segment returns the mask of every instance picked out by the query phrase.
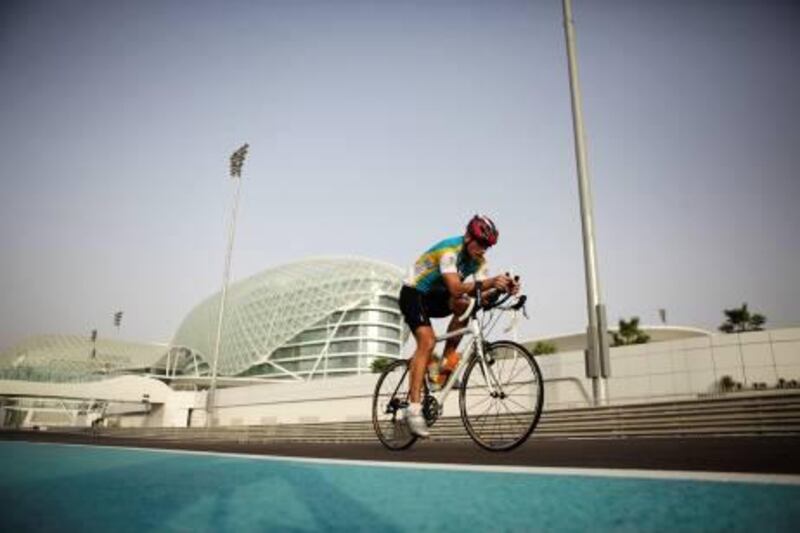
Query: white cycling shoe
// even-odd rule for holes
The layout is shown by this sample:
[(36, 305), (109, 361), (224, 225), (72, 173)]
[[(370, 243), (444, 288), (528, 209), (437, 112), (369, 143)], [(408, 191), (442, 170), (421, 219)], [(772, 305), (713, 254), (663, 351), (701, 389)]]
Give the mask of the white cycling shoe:
[(406, 422), (411, 433), (422, 438), (428, 438), (430, 435), (425, 418), (421, 413), (412, 414), (408, 409), (406, 412)]

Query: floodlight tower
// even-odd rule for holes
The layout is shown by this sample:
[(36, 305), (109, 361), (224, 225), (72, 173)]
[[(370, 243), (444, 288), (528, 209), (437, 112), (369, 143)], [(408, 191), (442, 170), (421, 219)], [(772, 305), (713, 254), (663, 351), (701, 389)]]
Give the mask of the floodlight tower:
[(206, 421), (206, 426), (209, 427), (214, 424), (214, 418), (216, 414), (216, 388), (218, 363), (224, 314), (228, 282), (229, 282), (231, 259), (235, 234), (237, 216), (241, 186), (241, 171), (249, 148), (249, 144), (245, 144), (232, 154), (230, 161), (229, 174), (233, 181), (235, 186), (233, 203), (229, 229), (228, 241), (219, 309), (217, 329), (213, 358), (210, 388), (207, 396)]
[(123, 311), (118, 311), (114, 313), (113, 317), (113, 321), (114, 325), (117, 329), (117, 333), (119, 336), (119, 332), (123, 315)]

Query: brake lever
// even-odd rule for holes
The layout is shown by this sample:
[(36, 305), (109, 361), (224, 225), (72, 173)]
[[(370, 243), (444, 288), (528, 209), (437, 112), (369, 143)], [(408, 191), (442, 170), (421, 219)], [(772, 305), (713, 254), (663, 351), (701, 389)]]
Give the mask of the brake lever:
[(518, 299), (518, 301), (509, 308), (516, 312), (521, 310), (523, 315), (526, 319), (529, 319), (529, 316), (527, 312), (527, 295), (521, 295)]
[(524, 309), (527, 299), (527, 295), (520, 295), (516, 303), (514, 303), (511, 307), (511, 309), (516, 311), (517, 310)]

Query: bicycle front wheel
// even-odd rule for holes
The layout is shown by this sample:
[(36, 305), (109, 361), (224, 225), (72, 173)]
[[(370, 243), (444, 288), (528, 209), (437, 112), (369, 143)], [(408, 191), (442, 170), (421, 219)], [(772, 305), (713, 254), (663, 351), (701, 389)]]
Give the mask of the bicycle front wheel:
[(411, 446), (418, 438), (410, 432), (405, 419), (406, 408), (408, 407), (410, 387), (409, 360), (399, 360), (390, 364), (378, 379), (373, 397), (372, 414), (373, 427), (381, 443), (391, 450), (403, 450)]
[(485, 355), (489, 365), (485, 368), (476, 354), (466, 368), (460, 393), (460, 408), (462, 420), (469, 435), (480, 446), (491, 451), (507, 451), (519, 446), (528, 438), (538, 422), (542, 411), (544, 386), (540, 370), (533, 356), (521, 345), (508, 341), (498, 341), (487, 346)]

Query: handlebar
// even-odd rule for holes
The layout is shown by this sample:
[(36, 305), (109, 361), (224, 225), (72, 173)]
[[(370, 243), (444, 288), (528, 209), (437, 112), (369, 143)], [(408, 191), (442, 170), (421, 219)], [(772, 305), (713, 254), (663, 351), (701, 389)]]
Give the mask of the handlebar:
[[(501, 306), (514, 296), (509, 291), (493, 301), (489, 301), (485, 304), (480, 303), (483, 301), (482, 287), (482, 283), (475, 283), (475, 297), (469, 297), (469, 303), (464, 313), (458, 317), (459, 322), (463, 322), (471, 317), (474, 318), (481, 309), (487, 311)], [(527, 299), (527, 295), (519, 295), (516, 302), (511, 305), (507, 309), (515, 311), (522, 309), (524, 315), (527, 317), (525, 306)], [(513, 282), (515, 284), (519, 284), (520, 279), (520, 275), (513, 275)], [(506, 271), (506, 275), (511, 279), (512, 275)], [(486, 292), (492, 291), (496, 291), (496, 289), (490, 289)]]
[[(514, 296), (510, 293), (506, 293), (495, 301), (481, 304), (482, 298), (482, 294), (479, 285), (476, 289), (476, 294), (474, 298), (470, 297), (468, 306), (464, 313), (458, 318), (459, 322), (463, 322), (470, 317), (474, 318), (481, 309), (487, 311), (501, 306)], [(524, 307), (527, 300), (527, 295), (519, 295), (516, 302), (507, 308), (516, 311), (522, 309), (526, 315)]]

